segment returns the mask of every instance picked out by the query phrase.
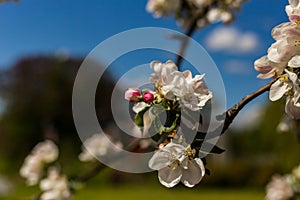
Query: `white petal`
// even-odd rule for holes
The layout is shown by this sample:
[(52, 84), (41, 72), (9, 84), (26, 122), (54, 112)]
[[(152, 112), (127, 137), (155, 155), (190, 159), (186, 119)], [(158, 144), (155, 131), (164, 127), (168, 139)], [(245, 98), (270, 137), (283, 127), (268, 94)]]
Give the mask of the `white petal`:
[(300, 106), (295, 105), (294, 99), (292, 97), (288, 96), (286, 101), (285, 110), (286, 113), (290, 118), (298, 120), (299, 118), (300, 120)]
[(177, 155), (176, 156), (177, 159), (181, 158), (181, 157), (184, 153), (186, 148), (182, 145), (174, 143), (170, 142), (172, 143), (168, 143), (165, 147), (162, 148), (165, 150), (169, 152), (173, 155)]
[(151, 169), (158, 170), (159, 170), (171, 164), (174, 160), (173, 160), (171, 155), (170, 152), (165, 151), (161, 150), (160, 150), (156, 152), (155, 152), (151, 159), (149, 160), (148, 165)]
[(181, 180), (185, 186), (190, 187), (192, 187), (200, 182), (205, 174), (205, 169), (202, 160), (198, 158), (197, 157), (194, 161), (193, 159), (188, 160), (187, 166), (186, 170), (185, 168), (182, 168), (182, 175)]
[(270, 89), (269, 95), (269, 99), (272, 101), (276, 101), (282, 97), (290, 88), (290, 86), (286, 83), (283, 82), (279, 80), (278, 80), (274, 83), (273, 83)]
[(158, 171), (158, 177), (161, 184), (169, 188), (173, 187), (180, 182), (182, 175), (181, 168), (179, 166), (175, 167), (171, 166), (173, 167), (167, 167), (163, 168)]
[(295, 7), (299, 4), (299, 0), (289, 0), (289, 4), (294, 7)]
[(215, 23), (219, 21), (220, 21), (221, 14), (221, 10), (217, 8), (212, 8), (212, 10), (211, 8), (207, 14), (207, 20), (211, 23)]
[(170, 60), (168, 60), (165, 65), (166, 65), (167, 68), (171, 69), (171, 71), (178, 71), (178, 68), (174, 62)]
[(298, 77), (297, 74), (294, 73), (289, 71), (290, 70), (285, 70), (285, 71), (288, 75), (289, 80), (290, 80), (294, 83), (292, 84), (299, 85)]
[(133, 107), (134, 108), (132, 108), (135, 113), (139, 113), (141, 111), (145, 108), (150, 106), (150, 105), (144, 102), (140, 102), (136, 103)]
[(300, 56), (298, 55), (295, 56), (288, 62), (288, 66), (295, 68), (296, 68), (300, 67)]

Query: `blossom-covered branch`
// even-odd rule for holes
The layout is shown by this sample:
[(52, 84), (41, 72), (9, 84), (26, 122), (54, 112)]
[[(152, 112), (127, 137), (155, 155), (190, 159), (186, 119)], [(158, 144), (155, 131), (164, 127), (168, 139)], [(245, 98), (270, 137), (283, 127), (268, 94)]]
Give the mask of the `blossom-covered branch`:
[(175, 64), (180, 68), (183, 57), (189, 41), (189, 37), (191, 37), (197, 29), (199, 29), (209, 24), (212, 24), (218, 22), (222, 22), (226, 24), (230, 24), (234, 19), (234, 12), (240, 9), (242, 3), (247, 0), (231, 0), (227, 1), (219, 0), (149, 0), (146, 8), (148, 12), (152, 13), (154, 17), (161, 17), (174, 16), (177, 21), (182, 28), (186, 30), (185, 35), (187, 37), (180, 37), (181, 42), (181, 46), (179, 50), (177, 58)]
[(299, 166), (293, 169), (292, 173), (288, 174), (282, 176), (277, 174), (272, 176), (271, 180), (268, 184), (266, 188), (266, 200), (289, 200), (293, 199), (298, 195), (300, 195), (300, 164)]

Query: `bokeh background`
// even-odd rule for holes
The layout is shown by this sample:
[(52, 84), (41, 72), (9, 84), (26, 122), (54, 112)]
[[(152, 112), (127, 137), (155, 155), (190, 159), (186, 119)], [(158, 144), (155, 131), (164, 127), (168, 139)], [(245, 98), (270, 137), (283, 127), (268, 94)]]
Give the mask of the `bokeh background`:
[[(17, 3), (0, 3), (0, 199), (25, 199), (38, 192), (38, 187), (27, 187), (17, 173), (25, 157), (36, 143), (47, 137), (59, 143), (60, 153), (59, 161), (65, 173), (72, 177), (87, 170), (92, 165), (79, 162), (77, 155), (81, 152), (81, 142), (77, 134), (72, 117), (72, 90), (77, 71), (86, 55), (101, 42), (117, 33), (130, 29), (142, 27), (163, 27), (183, 32), (172, 18), (155, 19), (145, 10), (146, 0), (97, 0), (83, 1), (73, 0), (53, 1), (22, 0)], [(146, 174), (128, 174), (110, 169), (106, 169), (88, 183), (75, 195), (75, 199), (130, 199), (176, 198), (237, 199), (264, 199), (264, 187), (274, 173), (287, 173), (300, 162), (299, 158), (300, 148), (297, 132), (279, 133), (276, 128), (283, 116), (284, 110), (283, 102), (269, 103), (267, 93), (258, 98), (243, 110), (228, 132), (224, 135), (219, 143), (227, 151), (221, 155), (215, 155), (208, 158), (208, 167), (211, 171), (211, 175), (205, 177), (202, 183), (192, 190), (178, 186), (174, 189), (168, 190), (159, 185), (155, 172)], [(227, 106), (231, 107), (243, 97), (264, 85), (268, 81), (257, 79), (253, 64), (256, 59), (265, 54), (273, 40), (270, 33), (273, 27), (288, 20), (284, 10), (287, 0), (249, 0), (236, 15), (236, 20), (230, 25), (214, 24), (199, 31), (192, 37), (204, 47), (214, 60), (222, 75), (227, 95)], [(148, 52), (147, 57), (134, 54), (125, 56), (111, 67), (99, 84), (108, 89), (97, 92), (96, 105), (100, 123), (109, 128), (112, 121), (112, 115), (110, 109), (110, 96), (115, 83), (121, 75), (135, 66), (155, 60), (166, 61), (174, 56)]]

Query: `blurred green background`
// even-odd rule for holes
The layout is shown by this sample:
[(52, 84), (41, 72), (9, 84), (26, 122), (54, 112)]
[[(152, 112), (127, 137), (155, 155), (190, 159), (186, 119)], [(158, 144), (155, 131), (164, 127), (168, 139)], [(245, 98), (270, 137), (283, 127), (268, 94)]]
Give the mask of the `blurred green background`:
[[(76, 132), (72, 117), (72, 105), (71, 100), (73, 83), (78, 69), (82, 61), (81, 58), (68, 58), (56, 56), (37, 56), (24, 58), (12, 66), (1, 71), (0, 82), (1, 108), (0, 133), (0, 191), (1, 199), (25, 199), (39, 192), (38, 188), (25, 186), (24, 180), (19, 177), (18, 171), (25, 157), (31, 150), (34, 145), (46, 138), (52, 139), (58, 143), (60, 150), (59, 162), (62, 166), (64, 173), (71, 177), (83, 173), (91, 167), (93, 163), (81, 163), (77, 157), (81, 150), (81, 142)], [(288, 174), (294, 166), (299, 165), (299, 156), (300, 148), (297, 131), (290, 133), (277, 133), (276, 128), (282, 117), (284, 106), (283, 102), (271, 103), (256, 111), (260, 113), (254, 120), (249, 116), (254, 114), (247, 110), (240, 116), (249, 121), (250, 126), (240, 127), (231, 129), (222, 137), (219, 145), (227, 150), (222, 154), (209, 156), (207, 168), (211, 170), (211, 176), (206, 175), (202, 182), (193, 189), (189, 189), (179, 185), (173, 189), (166, 189), (158, 183), (156, 172), (144, 174), (131, 174), (120, 172), (110, 169), (106, 169), (75, 193), (75, 199), (148, 199), (159, 198), (222, 199), (264, 199), (264, 187), (274, 173)], [(100, 81), (99, 85), (105, 86), (106, 90), (98, 91), (96, 97), (96, 110), (101, 113), (99, 120), (101, 125), (106, 126), (112, 122), (112, 115), (110, 111), (110, 97), (114, 84), (107, 70), (105, 78)]]

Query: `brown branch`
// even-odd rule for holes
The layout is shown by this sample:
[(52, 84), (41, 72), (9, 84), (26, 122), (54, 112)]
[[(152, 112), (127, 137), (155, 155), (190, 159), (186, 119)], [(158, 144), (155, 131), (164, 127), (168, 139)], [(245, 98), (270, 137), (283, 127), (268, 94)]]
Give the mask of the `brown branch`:
[[(91, 169), (83, 174), (78, 176), (72, 179), (74, 180), (74, 181), (82, 183), (86, 182), (96, 176), (98, 173), (107, 168), (107, 166), (99, 162), (97, 162)], [(140, 143), (140, 138), (135, 138), (134, 140), (127, 145), (126, 150), (129, 151), (134, 151), (138, 148), (139, 148)], [(116, 160), (120, 158), (119, 155), (114, 156), (116, 157), (112, 157), (112, 160)]]
[(83, 174), (80, 176), (75, 178), (74, 180), (81, 183), (87, 182), (89, 180), (94, 177), (101, 171), (107, 167), (107, 166), (99, 162), (97, 162), (91, 169), (84, 174)]
[(235, 118), (238, 114), (244, 107), (246, 105), (254, 99), (270, 89), (271, 85), (277, 80), (274, 80), (262, 87), (256, 91), (250, 94), (245, 97), (239, 102), (232, 107), (226, 111), (226, 115), (224, 125), (221, 133), (223, 134), (229, 127)]
[(197, 24), (198, 20), (204, 17), (207, 13), (209, 9), (209, 6), (206, 6), (200, 13), (196, 14), (196, 15), (192, 21), (185, 34), (185, 37), (182, 38), (182, 43), (179, 50), (177, 55), (176, 62), (175, 62), (179, 69), (180, 69), (180, 65), (182, 64), (183, 58), (184, 55), (187, 48), (189, 42), (189, 38), (194, 34), (197, 28)]

